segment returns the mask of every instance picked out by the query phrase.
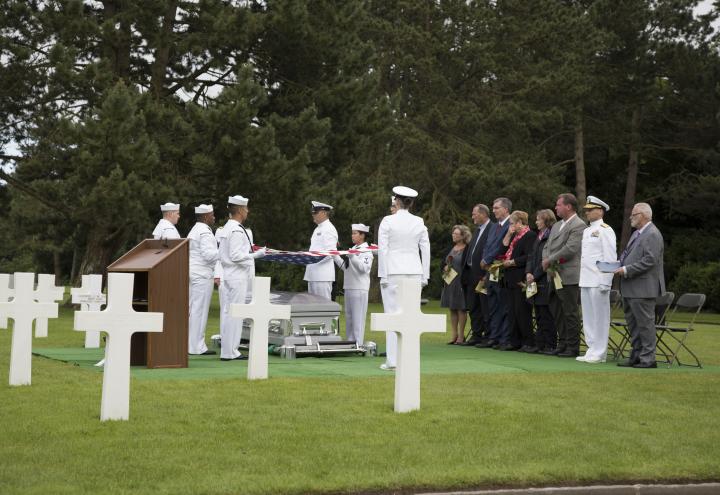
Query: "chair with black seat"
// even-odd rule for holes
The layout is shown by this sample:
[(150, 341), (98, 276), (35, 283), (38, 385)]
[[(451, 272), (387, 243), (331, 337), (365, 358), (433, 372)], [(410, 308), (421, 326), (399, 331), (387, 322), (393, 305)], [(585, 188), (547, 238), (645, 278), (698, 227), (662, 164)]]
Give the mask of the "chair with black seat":
[[(662, 355), (670, 368), (676, 361), (679, 366), (702, 367), (700, 362), (696, 355), (687, 345), (687, 339), (690, 332), (694, 330), (695, 321), (705, 303), (706, 294), (687, 293), (680, 296), (672, 309), (667, 317), (669, 324), (656, 324), (657, 338), (656, 353)], [(679, 353), (686, 351), (692, 358), (695, 364), (688, 364), (681, 362)], [(677, 319), (678, 312), (691, 314), (690, 321), (684, 324), (680, 324)]]

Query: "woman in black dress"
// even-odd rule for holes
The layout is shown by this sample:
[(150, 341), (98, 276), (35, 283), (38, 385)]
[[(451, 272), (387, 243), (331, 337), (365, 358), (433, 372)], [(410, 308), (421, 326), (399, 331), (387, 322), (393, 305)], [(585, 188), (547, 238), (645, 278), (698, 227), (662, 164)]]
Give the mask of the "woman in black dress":
[(533, 303), (536, 325), (535, 346), (526, 352), (539, 352), (543, 354), (552, 354), (556, 347), (557, 337), (554, 320), (549, 309), (549, 288), (547, 275), (542, 266), (542, 251), (549, 237), (552, 226), (557, 222), (554, 212), (548, 208), (536, 212), (536, 225), (538, 229), (538, 236), (526, 266), (526, 282), (529, 284), (534, 282), (537, 286), (537, 293), (529, 301)]
[(449, 308), (451, 320), (452, 340), (447, 344), (463, 344), (465, 335), (465, 327), (467, 319), (466, 306), (466, 302), (461, 282), (462, 260), (464, 251), (468, 244), (471, 238), (470, 230), (464, 225), (455, 225), (452, 230), (453, 247), (446, 257), (443, 264), (443, 274), (446, 275), (452, 268), (457, 275), (449, 284), (445, 283), (443, 289), (441, 296), (441, 307)]

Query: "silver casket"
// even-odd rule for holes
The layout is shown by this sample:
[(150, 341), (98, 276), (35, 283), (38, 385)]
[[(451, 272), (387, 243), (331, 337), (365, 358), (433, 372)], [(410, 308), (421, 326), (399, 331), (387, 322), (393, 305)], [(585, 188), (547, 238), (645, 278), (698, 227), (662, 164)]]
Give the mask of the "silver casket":
[[(306, 293), (288, 292), (271, 292), (270, 300), (272, 304), (285, 305), (291, 305), (291, 320), (270, 320), (268, 334), (268, 344), (271, 351), (289, 359), (303, 355), (344, 354), (365, 354), (366, 350), (354, 341), (345, 341), (339, 334), (339, 317), (341, 308), (339, 304), (316, 295)], [(245, 320), (243, 327), (241, 339), (241, 347), (246, 346), (250, 336), (249, 320)]]

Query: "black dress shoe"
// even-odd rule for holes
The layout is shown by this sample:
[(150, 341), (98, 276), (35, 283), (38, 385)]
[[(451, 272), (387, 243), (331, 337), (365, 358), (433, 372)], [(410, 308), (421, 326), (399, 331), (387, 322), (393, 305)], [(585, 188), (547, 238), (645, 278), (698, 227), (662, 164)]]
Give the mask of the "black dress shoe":
[(537, 353), (539, 352), (539, 348), (535, 346), (525, 346), (525, 351), (523, 352), (530, 353)]
[(556, 350), (552, 348), (546, 348), (541, 350), (540, 349), (539, 353), (545, 355), (555, 355), (556, 351), (555, 353)]
[(200, 355), (215, 355), (218, 353), (215, 351), (211, 350), (207, 350)]
[(626, 360), (617, 363), (617, 366), (622, 367), (634, 367), (635, 364), (639, 364), (636, 361), (632, 360)]
[(461, 343), (460, 345), (465, 346), (475, 346), (482, 343), (484, 341), (480, 340), (474, 340), (472, 339)]
[(633, 368), (646, 368), (644, 369), (651, 368), (657, 368), (657, 363), (653, 361), (648, 363), (639, 362), (633, 365)]
[(221, 361), (244, 360), (247, 360), (248, 358), (247, 356), (241, 355), (234, 358), (220, 358)]
[(514, 351), (519, 349), (519, 346), (516, 346), (510, 343), (506, 343), (499, 346), (499, 350), (506, 351)]
[(569, 358), (573, 358), (578, 356), (579, 355), (579, 351), (571, 350), (566, 350), (557, 354), (558, 357)]
[(475, 347), (482, 348), (489, 348), (493, 347), (498, 344), (496, 341), (492, 340), (489, 340), (482, 342), (475, 345)]
[(558, 355), (565, 352), (567, 350), (564, 348), (558, 347), (552, 351), (552, 355)]

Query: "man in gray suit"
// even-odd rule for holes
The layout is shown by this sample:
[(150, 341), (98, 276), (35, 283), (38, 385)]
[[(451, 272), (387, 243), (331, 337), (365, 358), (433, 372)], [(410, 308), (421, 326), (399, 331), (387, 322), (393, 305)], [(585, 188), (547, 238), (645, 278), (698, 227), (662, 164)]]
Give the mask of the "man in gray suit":
[(621, 277), (620, 290), (622, 295), (625, 316), (631, 336), (632, 350), (630, 357), (627, 361), (619, 362), (617, 366), (641, 368), (656, 368), (655, 352), (656, 346), (655, 313), (655, 299), (665, 292), (663, 260), (664, 246), (663, 238), (660, 232), (652, 222), (652, 208), (646, 203), (636, 203), (633, 208), (630, 219), (631, 225), (635, 230), (620, 258), (621, 267), (614, 272)]
[[(550, 298), (549, 305), (558, 333), (558, 344), (554, 353), (561, 357), (575, 357), (579, 356), (580, 330), (579, 305), (579, 286), (581, 248), (583, 232), (587, 226), (577, 215), (578, 205), (577, 199), (571, 192), (558, 195), (555, 207), (556, 212), (561, 221), (554, 224), (550, 233), (549, 238), (543, 250), (542, 268), (548, 273), (550, 289)], [(556, 286), (554, 272), (559, 273), (562, 287)]]

